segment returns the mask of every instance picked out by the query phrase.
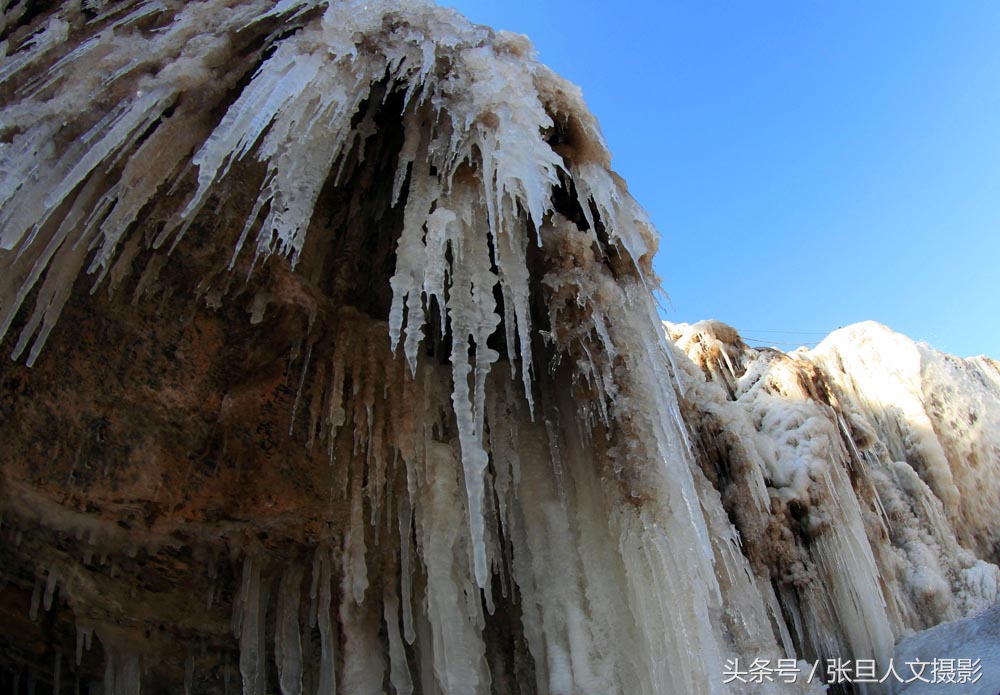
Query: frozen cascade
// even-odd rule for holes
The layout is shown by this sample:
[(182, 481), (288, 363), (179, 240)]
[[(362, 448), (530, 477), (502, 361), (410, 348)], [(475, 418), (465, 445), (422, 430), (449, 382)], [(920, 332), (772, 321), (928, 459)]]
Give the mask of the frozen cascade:
[(10, 445), (0, 484), (5, 587), (22, 602), (34, 643), (54, 642), (43, 662), (5, 641), (1, 650), (45, 683), (75, 681), (93, 692), (227, 692), (235, 659), (243, 694), (574, 695), (823, 692), (821, 683), (724, 680), (725, 664), (789, 660), (800, 673), (828, 659), (869, 659), (886, 666), (900, 639), (939, 623), (980, 614), (997, 600), (1000, 510), (1000, 371), (991, 359), (954, 359), (870, 323), (838, 331), (812, 351), (751, 350), (724, 324), (660, 325), (652, 295), (656, 231), (610, 166), (610, 155), (578, 89), (539, 64), (526, 37), (489, 30), (421, 0), (198, 0), (4, 5), (0, 95), (0, 342), (13, 359), (0, 364), (0, 434)]
[[(958, 361), (871, 322), (836, 331), (815, 349), (790, 353), (747, 347), (731, 327), (708, 321), (691, 326), (666, 324), (665, 330), (674, 342), (687, 417), (698, 437), (705, 469), (739, 529), (744, 554), (755, 571), (775, 580), (790, 635), (808, 659), (835, 659), (845, 652), (886, 663), (898, 638), (948, 619), (978, 614), (998, 601), (996, 553), (976, 541), (993, 533), (993, 509), (982, 506), (976, 523), (967, 526), (947, 518), (948, 498), (970, 505), (998, 495), (996, 476), (976, 475), (972, 487), (934, 493), (935, 480), (968, 478), (969, 465), (995, 470), (1000, 461), (991, 433), (969, 437), (965, 428), (996, 417), (1000, 400), (995, 378), (997, 364), (985, 357)], [(762, 481), (770, 497), (765, 507), (746, 498)], [(733, 365), (730, 374), (721, 370), (721, 364)], [(971, 442), (985, 446), (968, 451)], [(961, 421), (948, 411), (963, 413)]]

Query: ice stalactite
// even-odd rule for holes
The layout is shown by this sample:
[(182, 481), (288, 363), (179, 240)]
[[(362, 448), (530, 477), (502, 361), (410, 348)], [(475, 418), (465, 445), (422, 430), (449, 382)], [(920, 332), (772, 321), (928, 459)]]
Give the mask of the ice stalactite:
[(282, 695), (297, 695), (302, 692), (302, 650), (299, 619), (300, 609), (300, 594), (304, 571), (304, 567), (292, 564), (286, 569), (282, 576), (278, 594), (275, 630), (274, 635), (274, 649)]
[(103, 686), (103, 692), (118, 695), (138, 695), (141, 691), (141, 665), (138, 657), (134, 656), (120, 655), (110, 652), (107, 657), (105, 676)]
[(243, 681), (243, 691), (245, 695), (263, 695), (267, 690), (265, 641), (264, 636), (266, 622), (268, 586), (261, 583), (261, 574), (260, 561), (248, 556), (244, 561), (241, 587), (233, 615), (233, 629), (239, 640), (240, 654), (239, 668)]
[(320, 547), (316, 552), (313, 568), (313, 587), (309, 592), (316, 602), (316, 622), (320, 635), (320, 650), (319, 671), (317, 683), (317, 692), (326, 693), (336, 693), (337, 687), (334, 652), (334, 634), (331, 620), (332, 586), (332, 556), (327, 549)]
[[(262, 693), (524, 694), (578, 695), (819, 691), (820, 684), (724, 683), (725, 660), (868, 658), (884, 663), (907, 632), (983, 609), (997, 597), (995, 491), (998, 375), (990, 361), (960, 363), (909, 345), (904, 372), (878, 371), (837, 335), (809, 355), (750, 350), (721, 323), (661, 329), (652, 295), (656, 232), (610, 166), (610, 154), (578, 90), (536, 62), (527, 38), (472, 25), (453, 12), (420, 2), (292, 0), (157, 1), (7, 8), (0, 74), (0, 342), (15, 360), (3, 363), (0, 436), (17, 443), (15, 425), (35, 434), (4, 461), (2, 506), (10, 538), (10, 578), (30, 617), (75, 622), (75, 675), (124, 693), (183, 683), (185, 691)], [(85, 651), (93, 632), (102, 649)]]

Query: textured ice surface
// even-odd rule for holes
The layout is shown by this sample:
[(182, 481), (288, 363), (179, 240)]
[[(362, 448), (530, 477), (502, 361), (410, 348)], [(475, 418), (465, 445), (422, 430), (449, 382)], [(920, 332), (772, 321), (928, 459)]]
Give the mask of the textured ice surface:
[(978, 430), (980, 418), (992, 423), (1000, 409), (997, 364), (985, 358), (962, 360), (937, 352), (870, 321), (835, 332), (815, 349), (786, 355), (776, 350), (747, 348), (733, 329), (714, 321), (692, 325), (669, 325), (665, 328), (692, 363), (679, 356), (674, 360), (691, 415), (724, 501), (742, 531), (743, 550), (758, 573), (764, 567), (774, 581), (793, 639), (806, 645), (808, 658), (876, 658), (884, 667), (898, 638), (941, 621), (978, 613), (996, 601), (1000, 571), (995, 564), (995, 505), (985, 501), (1000, 499), (1000, 453), (993, 426)]
[[(976, 683), (960, 682), (946, 682), (948, 672), (944, 669), (932, 676), (929, 667), (925, 677), (933, 682), (918, 680), (908, 683), (897, 683), (891, 692), (909, 695), (940, 692), (949, 693), (967, 693), (971, 695), (995, 695), (1000, 692), (1000, 604), (996, 604), (983, 613), (966, 619), (946, 622), (908, 637), (897, 646), (894, 658), (895, 664), (948, 662), (947, 668), (953, 670), (957, 665), (949, 660), (965, 659), (977, 665), (967, 669), (970, 679), (975, 678)], [(909, 680), (915, 671), (907, 670), (906, 675)]]

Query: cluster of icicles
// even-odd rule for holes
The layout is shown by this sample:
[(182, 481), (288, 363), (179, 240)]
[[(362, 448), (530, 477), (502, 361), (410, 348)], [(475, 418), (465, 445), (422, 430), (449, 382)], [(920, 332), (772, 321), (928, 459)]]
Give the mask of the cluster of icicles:
[[(282, 695), (334, 692), (611, 694), (722, 693), (725, 659), (877, 658), (884, 663), (901, 634), (925, 626), (919, 612), (932, 602), (937, 620), (972, 613), (996, 597), (996, 570), (958, 542), (989, 544), (954, 498), (940, 510), (934, 494), (950, 495), (942, 470), (927, 493), (916, 475), (877, 453), (878, 426), (863, 426), (864, 404), (838, 411), (800, 388), (800, 368), (781, 378), (784, 363), (737, 354), (711, 331), (698, 332), (700, 345), (718, 342), (709, 359), (692, 361), (665, 339), (644, 276), (656, 241), (642, 211), (608, 169), (609, 156), (577, 90), (537, 63), (525, 38), (472, 26), (454, 13), (421, 3), (222, 0), (66, 4), (17, 45), (3, 44), (0, 84), (12, 98), (0, 110), (0, 339), (20, 314), (25, 318), (12, 355), (33, 364), (83, 271), (113, 289), (127, 277), (141, 248), (176, 248), (191, 225), (211, 219), (211, 200), (231, 193), (229, 177), (251, 160), (266, 171), (231, 253), (230, 270), (245, 253), (260, 266), (273, 254), (299, 264), (322, 187), (362, 162), (380, 104), (371, 95), (402, 92), (402, 138), (393, 185), (393, 205), (403, 205), (388, 317), (338, 341), (332, 355), (317, 354), (306, 338), (295, 406), (325, 439), (351, 519), (304, 564), (247, 553), (232, 616), (245, 695), (265, 694), (273, 658)], [(893, 497), (901, 516), (911, 501), (923, 510), (914, 523), (949, 550), (948, 567), (928, 569), (928, 538), (889, 538), (887, 497)], [(140, 660), (109, 650), (107, 691), (139, 692)], [(422, 342), (434, 321), (451, 335), (448, 367), (421, 358)], [(549, 329), (544, 337), (532, 325), (532, 293), (542, 293)], [(745, 685), (749, 691), (809, 692), (805, 681)], [(575, 197), (576, 222), (555, 209), (556, 188)], [(541, 244), (543, 277), (529, 276), (529, 244)], [(806, 539), (790, 531), (792, 509), (808, 513)], [(730, 449), (708, 466), (704, 448), (715, 436)], [(501, 612), (517, 638), (505, 642), (495, 628)], [(543, 337), (552, 364), (532, 364)], [(506, 356), (488, 344), (502, 326)], [(311, 652), (305, 626), (319, 633), (319, 654)], [(906, 461), (902, 442), (890, 458)], [(571, 134), (556, 147), (553, 132)]]
[[(389, 403), (405, 411), (397, 421), (364, 401), (363, 379), (354, 374), (354, 408), (337, 407), (345, 372), (330, 371), (329, 397), (315, 384), (309, 402), (322, 403), (332, 454), (339, 423), (354, 427), (355, 446), (343, 456), (363, 469), (351, 474), (352, 528), (344, 530), (342, 575), (352, 578), (339, 615), (348, 634), (353, 606), (397, 605), (388, 587), (374, 600), (367, 585), (361, 485), (376, 499), (381, 462), (399, 464), (405, 487), (397, 579), (403, 589), (412, 574), (421, 576), (422, 596), (401, 601), (404, 621), (414, 601), (426, 627), (422, 692), (471, 693), (491, 691), (483, 612), (492, 610), (492, 577), (501, 575), (520, 602), (519, 625), (530, 651), (530, 688), (539, 692), (665, 692), (681, 681), (693, 691), (718, 691), (719, 646), (708, 610), (719, 603), (707, 533), (678, 428), (676, 404), (663, 361), (664, 339), (642, 277), (655, 242), (643, 212), (609, 170), (603, 141), (577, 90), (536, 62), (526, 39), (473, 26), (451, 12), (421, 3), (158, 1), (76, 5), (55, 12), (17, 46), (9, 46), (1, 78), (15, 99), (0, 110), (0, 126), (8, 135), (0, 146), (0, 235), (5, 271), (0, 278), (0, 337), (7, 332), (28, 297), (35, 297), (12, 354), (34, 364), (76, 282), (86, 270), (114, 291), (143, 247), (176, 248), (211, 196), (220, 197), (241, 160), (257, 159), (267, 171), (232, 254), (233, 266), (251, 235), (257, 261), (277, 253), (297, 264), (321, 187), (364, 159), (377, 93), (404, 92), (394, 204), (404, 205), (385, 342), (404, 353), (413, 393)], [(534, 405), (534, 376), (527, 244), (540, 242), (554, 259), (544, 281), (552, 325), (566, 324), (563, 312), (580, 315), (572, 332), (552, 331), (553, 349), (575, 356), (572, 382), (585, 380), (597, 394), (590, 402)], [(236, 612), (246, 693), (262, 691), (262, 605), (256, 565), (249, 564)], [(629, 421), (636, 439), (608, 455), (641, 506), (620, 503), (621, 490), (583, 445), (595, 422)], [(438, 310), (454, 344), (449, 375), (417, 359), (430, 310)], [(571, 189), (585, 221), (585, 230), (552, 210), (555, 186)], [(495, 366), (501, 355), (486, 343), (502, 323), (516, 387)], [(363, 689), (345, 665), (346, 692), (380, 692), (383, 680), (370, 672)], [(616, 284), (603, 257), (627, 258), (630, 276)], [(423, 570), (407, 567), (411, 512)], [(402, 658), (393, 660), (393, 688), (406, 693)], [(280, 640), (280, 664), (295, 661), (294, 640)], [(560, 130), (571, 134), (562, 154), (548, 141)], [(332, 668), (323, 667), (320, 692), (333, 692)], [(321, 359), (306, 352), (304, 374), (314, 375)], [(282, 675), (284, 693), (299, 692), (294, 677)], [(634, 381), (645, 393), (615, 400)], [(238, 48), (258, 31), (256, 53)], [(284, 635), (291, 624), (284, 607), (277, 628)], [(398, 657), (402, 646), (393, 636), (387, 650)], [(221, 120), (212, 121), (212, 104), (225, 108)], [(578, 490), (570, 485), (575, 470), (582, 476)], [(171, 214), (157, 217), (166, 200)], [(610, 241), (598, 242), (599, 225)]]
[[(146, 208), (196, 171), (197, 187), (152, 240), (152, 247), (178, 243), (233, 164), (249, 156), (267, 164), (265, 180), (234, 249), (232, 267), (251, 231), (256, 229), (256, 257), (283, 254), (296, 266), (320, 191), (329, 176), (340, 177), (348, 164), (362, 159), (376, 104), (367, 104), (374, 85), (387, 81), (386, 93), (405, 88), (402, 118), (406, 130), (395, 177), (393, 205), (407, 185), (403, 230), (398, 245), (388, 332), (394, 347), (400, 338), (413, 371), (429, 307), (436, 303), (456, 342), (477, 346), (471, 362), (462, 349), (453, 352), (454, 399), (469, 495), (469, 519), (474, 537), (482, 539), (482, 477), (487, 458), (482, 443), (483, 380), (500, 355), (485, 344), (502, 321), (492, 291), (501, 288), (508, 344), (519, 358), (526, 396), (531, 400), (531, 361), (526, 252), (529, 223), (539, 226), (551, 211), (550, 197), (560, 173), (572, 178), (593, 230), (592, 208), (609, 226), (626, 253), (636, 260), (648, 250), (636, 227), (645, 215), (613, 182), (600, 134), (576, 90), (533, 61), (524, 37), (498, 36), (460, 21), (454, 13), (423, 5), (308, 1), (166, 4), (156, 1), (109, 3), (94, 20), (102, 28), (67, 51), (69, 24), (56, 13), (9, 58), (0, 77), (8, 85), (37, 62), (51, 63), (14, 86), (18, 101), (0, 110), (0, 129), (14, 134), (0, 148), (0, 249), (15, 253), (0, 284), (0, 339), (5, 335), (26, 298), (40, 284), (33, 311), (11, 355), (33, 365), (84, 267), (101, 283), (109, 272), (120, 281), (138, 248), (115, 255)], [(293, 36), (279, 40), (217, 124), (205, 127), (205, 113), (243, 74), (218, 68), (232, 56), (232, 36), (276, 17), (289, 23), (309, 15)], [(591, 151), (579, 161), (561, 158), (543, 138), (559, 112), (580, 129)], [(92, 122), (66, 124), (78, 104), (115, 101)], [(474, 554), (477, 582), (484, 586), (486, 569), (481, 539)], [(478, 170), (472, 184), (455, 178), (470, 163)], [(76, 137), (63, 151), (55, 151), (68, 132)], [(455, 62), (442, 75), (440, 60)]]

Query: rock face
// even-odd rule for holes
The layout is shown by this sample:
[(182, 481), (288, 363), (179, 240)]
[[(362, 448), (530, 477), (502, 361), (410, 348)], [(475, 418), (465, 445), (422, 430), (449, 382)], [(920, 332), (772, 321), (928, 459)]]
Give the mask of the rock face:
[(609, 165), (610, 157), (577, 89), (535, 62), (527, 39), (471, 25), (453, 12), (420, 3), (219, 0), (16, 4), (4, 10), (0, 95), (0, 344), (0, 490), (0, 687), (9, 692), (172, 693), (632, 693), (807, 692), (819, 684), (724, 681), (727, 662), (891, 658), (894, 642), (916, 630), (982, 611), (996, 600), (1000, 551), (1000, 372), (995, 361), (946, 357), (871, 323), (839, 331), (811, 353), (752, 350), (722, 323), (661, 327), (652, 297), (655, 232)]

